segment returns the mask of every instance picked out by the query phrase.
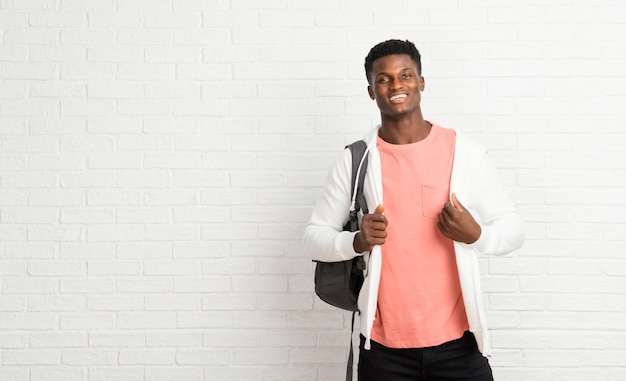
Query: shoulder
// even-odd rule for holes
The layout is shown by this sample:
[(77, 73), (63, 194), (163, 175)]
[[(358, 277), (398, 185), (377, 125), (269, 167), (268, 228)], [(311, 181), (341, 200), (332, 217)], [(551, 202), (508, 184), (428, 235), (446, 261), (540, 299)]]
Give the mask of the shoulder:
[(445, 127), (429, 121), (433, 126), (433, 128), (439, 129), (439, 133), (445, 134), (455, 140), (455, 150), (461, 151), (462, 154), (473, 154), (482, 155), (486, 153), (486, 149), (472, 138), (466, 134), (453, 128)]

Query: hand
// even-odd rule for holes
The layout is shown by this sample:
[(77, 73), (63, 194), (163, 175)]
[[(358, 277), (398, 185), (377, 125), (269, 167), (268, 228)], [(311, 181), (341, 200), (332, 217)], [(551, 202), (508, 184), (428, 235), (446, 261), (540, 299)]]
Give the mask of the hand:
[(356, 252), (361, 253), (367, 251), (371, 251), (374, 246), (384, 244), (386, 236), (387, 236), (386, 229), (388, 223), (386, 217), (383, 215), (384, 207), (381, 203), (376, 209), (374, 213), (364, 215), (361, 222), (361, 230), (354, 236), (353, 247)]
[(438, 221), (437, 225), (439, 229), (444, 235), (452, 240), (469, 244), (474, 243), (481, 236), (481, 227), (465, 207), (456, 199), (456, 194), (452, 193), (451, 202), (446, 202), (440, 214), (438, 214)]

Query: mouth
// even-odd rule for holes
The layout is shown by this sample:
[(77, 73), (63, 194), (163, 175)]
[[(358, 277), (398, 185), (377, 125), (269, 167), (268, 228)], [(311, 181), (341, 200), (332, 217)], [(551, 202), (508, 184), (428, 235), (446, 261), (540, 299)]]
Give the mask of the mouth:
[(392, 103), (400, 103), (402, 102), (407, 98), (408, 94), (403, 93), (401, 94), (397, 94), (390, 97), (389, 96), (389, 101)]

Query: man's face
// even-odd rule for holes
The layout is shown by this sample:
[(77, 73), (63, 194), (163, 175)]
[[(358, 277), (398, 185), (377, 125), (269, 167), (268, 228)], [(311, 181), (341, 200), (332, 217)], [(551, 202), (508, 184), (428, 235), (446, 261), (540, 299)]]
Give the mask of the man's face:
[(424, 88), (424, 79), (418, 72), (417, 66), (410, 56), (405, 54), (396, 54), (382, 57), (374, 61), (370, 78), (371, 85), (367, 87), (371, 98), (376, 101), (377, 105), (383, 116), (394, 118), (399, 118), (407, 115), (416, 110), (420, 110), (420, 105), (421, 97), (420, 93)]

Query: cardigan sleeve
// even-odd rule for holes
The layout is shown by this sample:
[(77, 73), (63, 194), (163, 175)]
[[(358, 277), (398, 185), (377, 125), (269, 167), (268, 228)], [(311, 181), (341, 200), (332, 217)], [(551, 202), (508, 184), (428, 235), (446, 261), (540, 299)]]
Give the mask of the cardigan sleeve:
[(351, 157), (350, 150), (346, 149), (335, 161), (328, 174), (322, 196), (316, 203), (310, 219), (305, 228), (303, 238), (304, 248), (308, 255), (314, 260), (329, 262), (348, 260), (358, 255), (353, 248), (353, 242), (356, 232), (347, 232), (342, 229), (348, 218), (351, 201), (350, 191), (351, 187)]
[(472, 202), (471, 207), (478, 215), (473, 215), (481, 226), (481, 235), (477, 241), (470, 245), (477, 249), (479, 253), (487, 255), (500, 255), (509, 253), (521, 247), (524, 239), (522, 218), (502, 185), (497, 178), (496, 174), (488, 161), (487, 154), (483, 152), (472, 171), (472, 179), (470, 183), (470, 191)]

